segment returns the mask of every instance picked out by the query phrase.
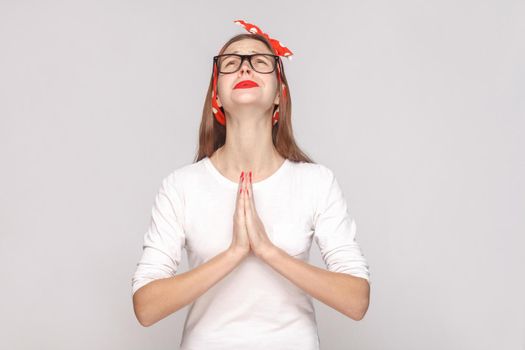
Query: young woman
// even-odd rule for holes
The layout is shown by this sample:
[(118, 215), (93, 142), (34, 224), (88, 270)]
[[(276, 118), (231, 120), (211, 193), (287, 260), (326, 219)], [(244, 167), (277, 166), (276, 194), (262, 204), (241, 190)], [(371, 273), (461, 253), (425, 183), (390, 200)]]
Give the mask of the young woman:
[[(224, 45), (213, 61), (213, 72), (202, 116), (198, 154), (196, 161), (175, 170), (163, 179), (152, 209), (151, 224), (144, 238), (143, 253), (132, 279), (133, 306), (138, 320), (144, 326), (149, 326), (189, 304), (180, 346), (182, 350), (197, 349), (296, 349), (307, 350), (320, 348), (312, 296), (354, 320), (361, 320), (368, 309), (370, 288), (368, 265), (355, 238), (356, 228), (354, 219), (348, 214), (346, 201), (333, 172), (325, 166), (313, 162), (295, 145), (291, 123), (291, 102), (289, 90), (279, 53), (290, 56), (290, 51), (256, 27), (241, 21), (250, 32), (235, 36)], [(312, 240), (318, 245), (327, 269), (319, 268), (307, 263)], [(184, 248), (187, 252), (190, 271), (176, 274)]]

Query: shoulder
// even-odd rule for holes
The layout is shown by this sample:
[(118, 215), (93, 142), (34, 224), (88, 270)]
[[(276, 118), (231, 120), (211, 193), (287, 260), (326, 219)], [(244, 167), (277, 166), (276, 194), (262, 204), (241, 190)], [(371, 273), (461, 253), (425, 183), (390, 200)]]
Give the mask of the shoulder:
[(293, 165), (293, 166), (300, 175), (300, 176), (305, 178), (309, 181), (317, 185), (329, 184), (333, 181), (334, 177), (334, 173), (331, 168), (323, 164), (319, 163), (298, 162), (294, 162), (290, 161)]
[(203, 160), (199, 160), (201, 161), (183, 163), (183, 164), (173, 169), (162, 177), (162, 186), (171, 191), (175, 191), (176, 193), (180, 195), (184, 193), (184, 188), (189, 185), (190, 181), (196, 178), (202, 171)]
[(313, 202), (312, 207), (317, 216), (321, 212), (326, 208), (329, 201), (333, 196), (338, 194), (338, 184), (333, 170), (329, 166), (320, 163), (294, 162), (294, 165), (296, 177), (303, 187), (311, 194)]
[(171, 170), (166, 177), (168, 177), (174, 179), (179, 179), (181, 180), (185, 178), (190, 178), (200, 172), (202, 167), (203, 159), (199, 160), (201, 161), (193, 162), (187, 162)]

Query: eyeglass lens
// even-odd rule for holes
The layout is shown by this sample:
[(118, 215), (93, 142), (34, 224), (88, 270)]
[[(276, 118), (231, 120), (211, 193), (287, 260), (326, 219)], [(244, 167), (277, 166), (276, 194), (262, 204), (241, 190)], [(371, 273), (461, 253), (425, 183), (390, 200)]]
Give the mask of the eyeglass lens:
[[(254, 70), (260, 73), (269, 73), (273, 71), (275, 67), (275, 60), (272, 55), (258, 54), (248, 55), (247, 56), (250, 60), (251, 65)], [(242, 61), (242, 57), (237, 55), (227, 55), (219, 57), (218, 62), (218, 66), (221, 73), (232, 73), (236, 71), (240, 68)]]

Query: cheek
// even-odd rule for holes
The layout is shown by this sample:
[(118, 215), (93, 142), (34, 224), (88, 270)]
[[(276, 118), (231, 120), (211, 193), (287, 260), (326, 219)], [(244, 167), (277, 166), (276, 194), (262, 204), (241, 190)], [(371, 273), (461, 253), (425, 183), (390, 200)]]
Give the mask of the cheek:
[(271, 77), (273, 78), (264, 79), (265, 93), (266, 94), (271, 95), (273, 96), (277, 91), (277, 85), (278, 83), (277, 78)]
[(279, 77), (275, 76), (274, 77), (272, 80), (272, 88), (274, 93), (278, 93), (279, 92), (278, 89), (279, 83), (278, 78)]
[(229, 88), (227, 87), (231, 86), (232, 82), (230, 77), (229, 77), (222, 76), (217, 79), (217, 93), (220, 97), (222, 95), (223, 97), (227, 95), (229, 92)]

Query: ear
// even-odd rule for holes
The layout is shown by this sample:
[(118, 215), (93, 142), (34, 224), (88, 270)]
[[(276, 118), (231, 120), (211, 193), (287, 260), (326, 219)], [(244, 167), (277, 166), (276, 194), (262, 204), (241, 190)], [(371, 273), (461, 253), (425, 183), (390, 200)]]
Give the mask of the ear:
[(221, 106), (222, 108), (222, 104), (218, 95), (217, 96), (217, 102), (220, 108)]

